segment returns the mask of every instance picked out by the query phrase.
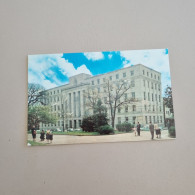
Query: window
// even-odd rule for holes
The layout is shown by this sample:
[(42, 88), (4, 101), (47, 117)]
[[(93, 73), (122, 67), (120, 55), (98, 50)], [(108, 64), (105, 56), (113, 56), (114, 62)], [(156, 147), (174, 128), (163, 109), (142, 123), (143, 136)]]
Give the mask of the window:
[(52, 92), (49, 93), (52, 95)]
[(104, 103), (107, 103), (107, 97), (104, 97)]
[(145, 116), (145, 121), (147, 125), (148, 123), (147, 116)]
[(151, 72), (151, 78), (153, 78), (153, 74)]
[(143, 85), (145, 88), (145, 80), (143, 80)]
[(161, 96), (159, 94), (159, 102), (161, 102)]
[(155, 80), (156, 79), (156, 75), (154, 75)]
[(144, 92), (144, 100), (146, 100), (146, 92)]
[(56, 111), (56, 105), (54, 105), (54, 111)]
[(53, 106), (51, 106), (51, 110), (53, 113)]
[(150, 93), (148, 91), (148, 101), (150, 101)]
[(155, 116), (153, 116), (153, 123), (157, 122), (155, 120)]
[(116, 74), (116, 79), (119, 79), (119, 74)]
[(155, 110), (155, 106), (153, 104), (153, 113)]
[(133, 71), (130, 72), (132, 77), (134, 75), (134, 71)]
[(134, 87), (135, 87), (135, 81), (133, 79), (131, 82), (131, 86)]
[(157, 123), (159, 123), (159, 116), (157, 116)]
[(119, 106), (118, 111), (118, 113), (121, 113), (121, 108)]
[(149, 76), (149, 72), (147, 72), (147, 76)]
[(94, 85), (94, 81), (92, 81), (92, 85)]
[(162, 116), (160, 116), (160, 121), (162, 124)]
[(55, 90), (54, 93), (55, 95)]
[(135, 92), (130, 93), (132, 94), (132, 98), (135, 98)]
[(124, 100), (127, 100), (127, 93), (125, 93), (124, 96)]
[(153, 83), (151, 83), (151, 87), (153, 90)]
[(110, 80), (112, 80), (112, 76), (110, 76)]
[(57, 101), (60, 101), (59, 95), (57, 99), (59, 100)]
[(149, 80), (148, 82), (148, 89), (149, 87)]
[(128, 106), (125, 106), (125, 112), (128, 112)]
[(144, 105), (145, 111), (147, 111), (147, 105)]
[(152, 92), (152, 101), (154, 101), (154, 97)]
[(126, 77), (126, 73), (123, 73), (123, 77)]
[(145, 75), (145, 71), (143, 69), (143, 75)]
[(157, 89), (157, 84), (155, 82), (155, 89)]
[(160, 85), (159, 83), (158, 87), (159, 91), (161, 90)]
[(60, 121), (58, 121), (58, 126), (60, 126)]
[(125, 121), (128, 122), (128, 117), (125, 117)]
[(136, 111), (136, 105), (133, 105), (132, 107), (133, 111)]
[(58, 111), (60, 111), (60, 106), (58, 104)]
[(161, 106), (159, 108), (161, 113), (162, 109)]
[(155, 94), (155, 99), (157, 102), (157, 94)]
[(100, 84), (100, 79), (97, 79), (97, 83)]
[(118, 124), (121, 124), (121, 117), (118, 117)]
[(152, 119), (150, 115), (149, 118), (150, 122), (152, 122)]

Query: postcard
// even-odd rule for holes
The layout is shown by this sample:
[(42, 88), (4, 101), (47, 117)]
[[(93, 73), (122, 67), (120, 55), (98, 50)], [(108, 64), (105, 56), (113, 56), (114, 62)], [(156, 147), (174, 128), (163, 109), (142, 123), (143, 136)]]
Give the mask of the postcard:
[(148, 50), (135, 50), (96, 52), (74, 53), (28, 55), (28, 113), (27, 146), (44, 146), (48, 145), (92, 143), (115, 142), (153, 141), (172, 140), (176, 139), (174, 114), (169, 59), (169, 53), (168, 49), (152, 49)]

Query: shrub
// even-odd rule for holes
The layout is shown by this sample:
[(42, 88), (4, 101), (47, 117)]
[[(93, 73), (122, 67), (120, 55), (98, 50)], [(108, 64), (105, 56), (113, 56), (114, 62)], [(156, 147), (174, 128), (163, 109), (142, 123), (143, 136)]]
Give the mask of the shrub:
[(110, 134), (114, 134), (114, 130), (111, 126), (107, 125), (105, 125), (100, 127), (99, 127), (97, 131), (102, 135)]
[(107, 116), (106, 114), (96, 114), (94, 115), (93, 116), (94, 127), (96, 131), (98, 129), (102, 126), (108, 125), (108, 121)]
[(116, 127), (118, 131), (126, 132), (130, 132), (132, 127), (134, 126), (130, 124), (132, 123), (123, 123), (121, 124), (117, 124)]
[(176, 137), (175, 128), (176, 127), (172, 126), (169, 128), (169, 136), (172, 137)]
[(89, 116), (89, 117), (84, 118), (82, 122), (81, 127), (83, 130), (83, 131), (88, 132), (94, 132), (95, 131), (94, 126), (95, 128), (94, 120), (93, 116)]

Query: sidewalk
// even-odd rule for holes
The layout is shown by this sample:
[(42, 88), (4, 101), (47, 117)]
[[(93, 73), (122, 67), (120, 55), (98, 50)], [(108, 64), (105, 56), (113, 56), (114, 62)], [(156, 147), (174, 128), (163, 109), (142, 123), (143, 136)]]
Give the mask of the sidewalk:
[[(48, 144), (49, 145), (67, 144), (71, 144), (90, 143), (97, 143), (114, 142), (133, 141), (152, 141), (159, 140), (157, 141), (167, 140), (171, 140), (176, 138), (172, 138), (168, 137), (168, 130), (164, 130), (162, 131), (161, 132), (161, 138), (156, 138), (156, 134), (154, 137), (154, 140), (151, 140), (151, 135), (149, 131), (141, 131), (140, 136), (135, 136), (135, 134), (133, 133), (128, 133), (112, 135), (108, 135), (92, 136), (81, 136), (63, 135), (53, 135), (53, 139), (52, 143)], [(37, 135), (36, 142), (40, 143), (44, 143), (47, 144), (47, 142), (46, 140), (42, 142), (40, 141), (39, 136), (40, 135)], [(32, 141), (32, 135), (29, 134), (27, 139)]]

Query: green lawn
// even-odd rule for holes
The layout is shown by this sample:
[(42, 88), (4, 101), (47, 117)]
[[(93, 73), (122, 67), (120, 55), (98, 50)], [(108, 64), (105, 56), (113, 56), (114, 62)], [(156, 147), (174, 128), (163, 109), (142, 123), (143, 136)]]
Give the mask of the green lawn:
[[(75, 131), (61, 132), (53, 132), (53, 135), (68, 135), (83, 136), (96, 136), (101, 135), (97, 132), (83, 132), (82, 130), (80, 131)], [(122, 134), (127, 132), (123, 132), (115, 130), (115, 132), (114, 130), (115, 134)], [(28, 132), (28, 134), (31, 134), (31, 132)], [(40, 134), (38, 131), (37, 134)], [(131, 132), (133, 131), (129, 132), (129, 133), (133, 133)]]
[(41, 143), (40, 143), (28, 140), (27, 143), (30, 143), (32, 147), (33, 146), (42, 146), (47, 144)]

